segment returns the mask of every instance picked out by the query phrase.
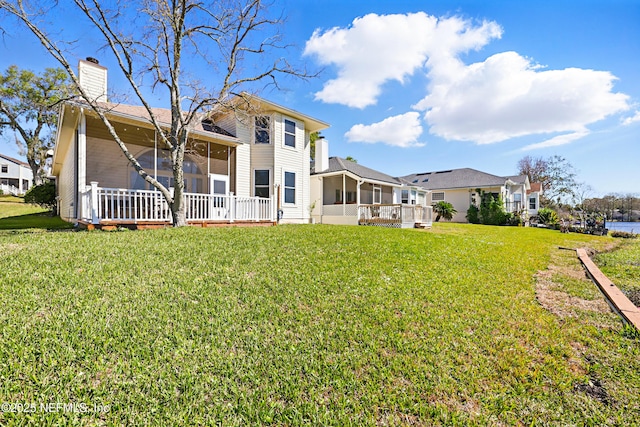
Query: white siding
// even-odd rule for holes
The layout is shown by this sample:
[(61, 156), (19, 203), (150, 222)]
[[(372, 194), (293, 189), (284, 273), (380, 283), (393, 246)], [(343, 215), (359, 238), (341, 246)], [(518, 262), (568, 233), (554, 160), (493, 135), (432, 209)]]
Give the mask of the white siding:
[(75, 176), (76, 176), (75, 165), (76, 148), (75, 139), (75, 134), (72, 135), (73, 140), (69, 144), (69, 148), (66, 153), (57, 181), (58, 191), (58, 196), (60, 197), (59, 208), (59, 213), (61, 218), (66, 221), (73, 222), (76, 220), (74, 213), (74, 209), (76, 189)]
[(99, 102), (107, 102), (107, 69), (99, 65), (91, 63), (87, 61), (79, 61), (79, 76), (80, 84), (87, 93), (88, 96)]
[(250, 181), (250, 188), (251, 196), (254, 196), (254, 170), (270, 170), (271, 176), (270, 175), (271, 182), (270, 195), (274, 196), (274, 184), (279, 183), (279, 179), (275, 176), (274, 161), (274, 142), (275, 138), (273, 130), (275, 126), (275, 117), (269, 116), (271, 121), (272, 129), (270, 140), (270, 144), (255, 144), (255, 138), (254, 123), (252, 118), (249, 128), (247, 126), (248, 136), (248, 141), (250, 141), (251, 151), (251, 161), (249, 177)]
[(252, 195), (250, 180), (251, 171), (250, 167), (251, 159), (251, 155), (250, 146), (247, 144), (241, 144), (236, 149), (236, 195), (244, 197), (248, 197)]
[(236, 137), (244, 143), (236, 147), (235, 164), (236, 181), (235, 186), (235, 194), (239, 196), (246, 197), (253, 196), (251, 186), (251, 162), (253, 154), (251, 148), (251, 130), (247, 125), (248, 121), (247, 117), (236, 118)]
[[(275, 114), (273, 131), (274, 137), (274, 178), (275, 184), (279, 184), (281, 193), (283, 216), (282, 222), (288, 222), (295, 223), (308, 222), (309, 218), (309, 149), (303, 122), (299, 120), (279, 114)], [(296, 174), (296, 205), (284, 204), (284, 172), (292, 172)], [(292, 148), (284, 145), (284, 119), (292, 121), (296, 124), (296, 147)]]
[(221, 128), (235, 136), (237, 136), (237, 122), (235, 114), (227, 114), (227, 115), (215, 118), (215, 124)]

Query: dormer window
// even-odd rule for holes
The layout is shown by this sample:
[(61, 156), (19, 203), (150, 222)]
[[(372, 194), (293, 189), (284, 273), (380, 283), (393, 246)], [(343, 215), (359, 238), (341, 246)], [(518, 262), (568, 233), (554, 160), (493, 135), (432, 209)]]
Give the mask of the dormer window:
[(255, 144), (271, 144), (270, 138), (271, 122), (270, 117), (266, 116), (259, 116), (255, 118)]

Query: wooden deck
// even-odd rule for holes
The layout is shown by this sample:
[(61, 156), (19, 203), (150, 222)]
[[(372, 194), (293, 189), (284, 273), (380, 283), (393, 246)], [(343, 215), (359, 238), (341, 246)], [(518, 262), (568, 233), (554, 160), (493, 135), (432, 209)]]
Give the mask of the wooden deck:
[[(132, 230), (139, 230), (152, 229), (169, 228), (173, 226), (170, 222), (162, 221), (154, 221), (140, 222), (121, 220), (123, 221), (107, 221), (105, 220), (96, 225), (86, 221), (79, 221), (78, 224), (80, 228), (88, 230), (97, 230), (112, 231), (120, 228), (124, 228)], [(269, 221), (236, 221), (232, 222), (226, 221), (188, 221), (188, 226), (204, 228), (215, 227), (262, 227), (275, 226), (277, 222)]]

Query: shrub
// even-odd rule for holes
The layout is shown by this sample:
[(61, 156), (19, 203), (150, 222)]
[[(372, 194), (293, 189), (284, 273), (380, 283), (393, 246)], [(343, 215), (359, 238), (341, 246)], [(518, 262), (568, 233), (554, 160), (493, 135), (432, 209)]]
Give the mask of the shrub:
[(437, 214), (435, 222), (438, 222), (442, 217), (446, 220), (451, 220), (457, 211), (451, 203), (444, 201), (440, 201), (433, 205), (433, 211)]
[(48, 182), (32, 187), (25, 195), (24, 199), (26, 203), (37, 205), (49, 210), (53, 211), (56, 206), (56, 193), (55, 184), (49, 180)]
[(480, 216), (482, 224), (489, 225), (504, 225), (506, 222), (506, 214), (501, 197), (495, 198), (492, 196), (487, 197), (483, 197), (483, 199), (480, 208)]
[(480, 221), (479, 210), (475, 205), (471, 205), (467, 211), (467, 213), (466, 217), (469, 223), (478, 224), (480, 224)]
[(615, 230), (610, 232), (611, 237), (622, 238), (628, 238), (632, 239), (637, 238), (637, 235), (633, 233)]
[(557, 225), (559, 222), (559, 218), (557, 214), (554, 210), (547, 208), (543, 208), (538, 210), (538, 216), (541, 223), (546, 225), (553, 226)]
[(505, 216), (505, 221), (506, 225), (513, 226), (521, 226), (523, 225), (523, 221), (521, 215), (516, 213), (506, 213)]

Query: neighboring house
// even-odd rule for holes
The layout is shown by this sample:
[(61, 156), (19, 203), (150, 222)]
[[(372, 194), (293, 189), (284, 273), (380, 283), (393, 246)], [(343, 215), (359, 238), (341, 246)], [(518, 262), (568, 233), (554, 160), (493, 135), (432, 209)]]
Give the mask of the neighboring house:
[(0, 154), (0, 188), (4, 194), (20, 195), (24, 195), (32, 185), (33, 181), (33, 173), (28, 163), (16, 159), (2, 154)]
[[(235, 112), (206, 117), (190, 131), (184, 170), (188, 223), (207, 224), (246, 221), (274, 223), (278, 214), (283, 222), (296, 223), (309, 222), (310, 134), (329, 127), (326, 123), (257, 97), (251, 97), (252, 113)], [(67, 102), (61, 106), (52, 172), (56, 176), (60, 215), (65, 221), (104, 225), (125, 224), (163, 224), (171, 222), (171, 215), (162, 195), (138, 175), (96, 114), (81, 102)], [(81, 83), (95, 99), (100, 99), (115, 130), (146, 171), (170, 189), (173, 179), (168, 150), (160, 145), (145, 108), (138, 106), (108, 103), (106, 97), (106, 70), (93, 59), (79, 63)], [(170, 110), (154, 108), (153, 113), (168, 129), (171, 118)]]
[(528, 177), (524, 175), (520, 176), (502, 177), (468, 168), (414, 174), (403, 177), (405, 181), (430, 191), (430, 197), (429, 204), (434, 204), (440, 201), (446, 201), (452, 204), (457, 212), (451, 221), (458, 222), (467, 222), (466, 215), (471, 203), (479, 207), (481, 195), (478, 190), (495, 198), (501, 197), (505, 204), (505, 209), (509, 212), (522, 214), (525, 208), (525, 203), (527, 192), (530, 188)]
[(328, 142), (323, 138), (319, 138), (316, 142), (315, 168), (311, 176), (311, 203), (309, 207), (313, 221), (327, 224), (374, 225), (393, 227), (414, 227), (418, 225), (431, 226), (431, 208), (427, 203), (427, 191), (420, 187), (411, 185), (399, 179), (340, 157), (328, 157)]
[(530, 183), (530, 189), (527, 190), (527, 211), (529, 216), (533, 216), (538, 214), (538, 210), (540, 209), (540, 202), (542, 194), (542, 183)]

